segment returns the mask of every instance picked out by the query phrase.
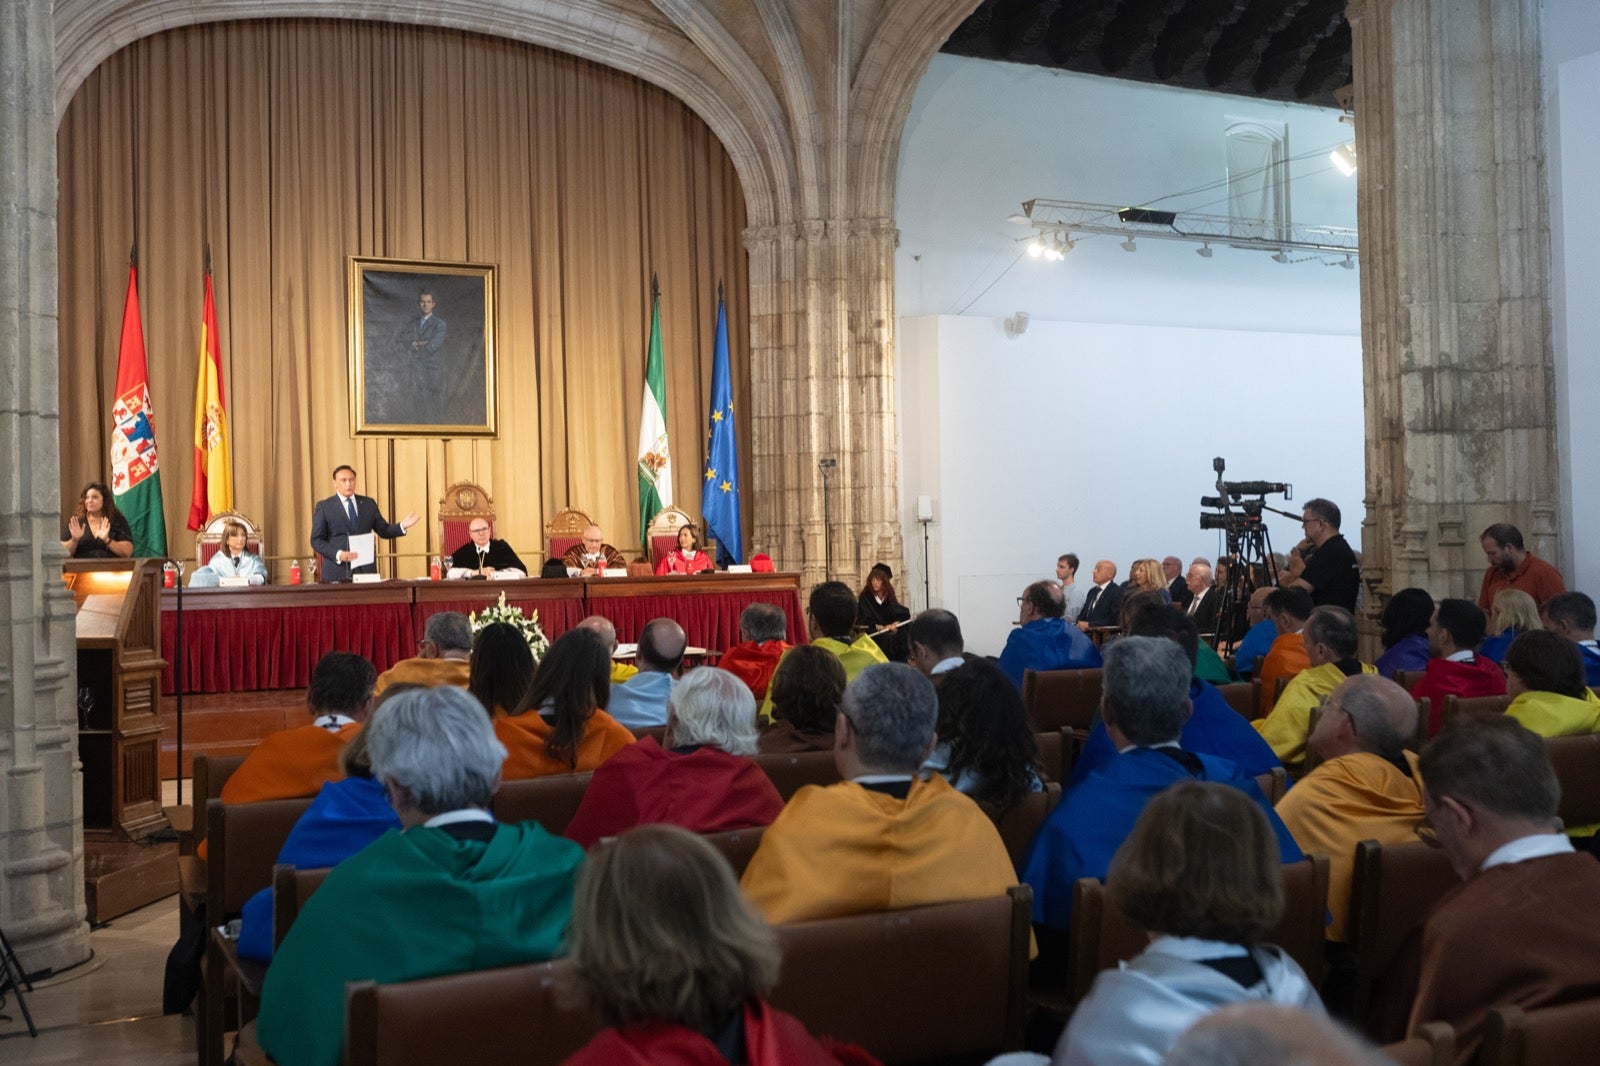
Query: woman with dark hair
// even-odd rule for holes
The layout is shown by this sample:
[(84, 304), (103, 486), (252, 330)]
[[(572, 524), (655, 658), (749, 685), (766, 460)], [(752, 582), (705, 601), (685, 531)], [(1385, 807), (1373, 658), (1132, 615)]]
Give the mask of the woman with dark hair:
[(779, 663), (769, 688), (772, 705), (772, 721), (759, 738), (759, 751), (763, 753), (792, 753), (833, 750), (836, 715), (847, 683), (845, 671), (838, 657), (828, 650), (812, 645), (799, 645), (786, 652)]
[(701, 547), (695, 526), (686, 523), (679, 528), (677, 536), (677, 547), (668, 552), (654, 570), (657, 575), (681, 574), (688, 575), (715, 570), (715, 566), (709, 555)]
[(1431, 654), (1427, 633), (1435, 607), (1433, 599), (1427, 591), (1413, 587), (1398, 590), (1384, 607), (1381, 616), (1381, 642), (1385, 649), (1375, 663), (1379, 674), (1392, 680), (1396, 671), (1426, 669)]
[(781, 952), (776, 936), (743, 896), (727, 862), (706, 840), (677, 826), (651, 825), (632, 829), (591, 855), (580, 873), (570, 928), (571, 994), (595, 1008), (609, 1026), (567, 1061), (568, 1066), (611, 1066), (656, 1063), (734, 1063), (752, 1066), (821, 1066), (876, 1062), (861, 1049), (814, 1039), (800, 1021), (763, 1001), (777, 982)]
[(517, 627), (498, 621), (483, 628), (474, 638), (470, 660), (468, 689), (484, 706), (492, 718), (501, 718), (520, 705), (535, 673), (535, 663), (527, 641)]
[(586, 627), (569, 630), (554, 642), (535, 671), (527, 691), (511, 715), (494, 719), (495, 735), (508, 751), (501, 777), (503, 781), (570, 772), (591, 771), (636, 738), (605, 711), (610, 695), (610, 653), (598, 634)]
[(910, 651), (898, 626), (910, 620), (910, 610), (898, 602), (892, 582), (893, 574), (889, 566), (880, 562), (873, 566), (858, 597), (857, 623), (873, 634), (882, 629), (890, 630), (872, 637), (889, 662), (905, 662)]
[(1246, 1002), (1268, 1002), (1323, 1013), (1317, 990), (1292, 958), (1262, 940), (1277, 923), (1284, 908), (1278, 843), (1263, 813), (1241, 790), (1219, 783), (1184, 779), (1151, 799), (1113, 860), (1107, 878), (1107, 892), (1133, 925), (1150, 933), (1150, 945), (1134, 959), (1100, 973), (1056, 1046), (1053, 1066), (1130, 1066), (1159, 1062), (1189, 1025), (1225, 1005)]
[(1539, 736), (1551, 737), (1600, 731), (1600, 701), (1587, 686), (1582, 656), (1574, 642), (1549, 630), (1535, 630), (1523, 634), (1514, 640), (1507, 651), (1504, 663), (1508, 692), (1512, 700), (1505, 713)]
[(133, 542), (130, 524), (116, 507), (109, 487), (99, 482), (90, 482), (84, 489), (62, 535), (62, 546), (69, 558), (129, 558), (133, 552)]
[(1029, 793), (1043, 788), (1034, 767), (1038, 747), (1020, 693), (1005, 674), (988, 661), (974, 660), (944, 674), (939, 690), (938, 744), (923, 768), (941, 773), (959, 791), (984, 804), (1003, 811), (1017, 804)]

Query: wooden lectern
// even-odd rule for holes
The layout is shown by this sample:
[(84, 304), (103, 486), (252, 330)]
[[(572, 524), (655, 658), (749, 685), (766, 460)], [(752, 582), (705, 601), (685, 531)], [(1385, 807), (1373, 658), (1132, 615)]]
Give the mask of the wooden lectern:
[(63, 567), (63, 582), (73, 594), (76, 608), (79, 750), (82, 773), (84, 839), (89, 840), (139, 840), (165, 827), (159, 769), (159, 747), (163, 726), (159, 717), (159, 683), (165, 664), (160, 651), (160, 603), (162, 559), (68, 560)]

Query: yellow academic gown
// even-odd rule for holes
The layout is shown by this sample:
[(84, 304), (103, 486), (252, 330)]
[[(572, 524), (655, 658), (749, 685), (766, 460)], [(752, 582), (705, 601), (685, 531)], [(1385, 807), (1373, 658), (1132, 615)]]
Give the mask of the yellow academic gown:
[(1415, 772), (1415, 755), (1406, 753), (1413, 769), (1410, 777), (1380, 755), (1360, 751), (1320, 764), (1286, 793), (1274, 808), (1304, 853), (1323, 853), (1330, 857), (1328, 904), (1332, 920), (1326, 931), (1327, 940), (1346, 941), (1355, 850), (1360, 841), (1373, 839), (1384, 845), (1410, 842), (1424, 812)]
[(414, 657), (400, 661), (377, 677), (373, 695), (381, 695), (390, 685), (402, 683), (418, 684), (429, 687), (442, 685), (467, 686), (470, 678), (470, 661), (466, 659)]
[(631, 664), (613, 660), (611, 665), (610, 678), (611, 684), (615, 685), (623, 683), (638, 673), (637, 667)]
[[(871, 665), (888, 662), (887, 658), (874, 640), (864, 634), (849, 644), (834, 638), (822, 637), (811, 640), (811, 644), (829, 651), (839, 658), (845, 670), (847, 682), (853, 681), (860, 672)], [(760, 713), (763, 720), (772, 720), (772, 704), (769, 685), (768, 693), (761, 703)], [(777, 668), (781, 669), (782, 658)]]
[[(1303, 762), (1310, 723), (1310, 713), (1347, 677), (1335, 663), (1326, 663), (1319, 666), (1307, 668), (1294, 676), (1266, 718), (1258, 719), (1251, 723), (1268, 743), (1285, 766), (1295, 766)], [(1362, 674), (1376, 674), (1376, 668), (1372, 664), (1362, 663)]]
[(1546, 691), (1526, 691), (1514, 698), (1505, 712), (1530, 730), (1544, 737), (1600, 732), (1600, 701), (1591, 690), (1585, 689), (1586, 699), (1578, 699)]
[(1018, 879), (994, 824), (970, 798), (956, 791), (941, 775), (914, 782), (904, 801), (851, 782), (801, 788), (767, 830), (741, 881), (742, 889), (769, 922), (777, 923), (848, 915), (1005, 894)]

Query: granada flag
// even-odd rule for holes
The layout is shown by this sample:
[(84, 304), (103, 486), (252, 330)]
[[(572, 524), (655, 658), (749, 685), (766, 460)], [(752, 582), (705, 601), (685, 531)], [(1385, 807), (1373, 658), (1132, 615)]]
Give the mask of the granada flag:
[(199, 363), (194, 415), (194, 481), (188, 524), (189, 530), (200, 530), (212, 516), (233, 509), (233, 487), (231, 473), (231, 452), (211, 273), (207, 271), (205, 282)]
[(112, 488), (115, 504), (127, 520), (132, 530), (135, 557), (163, 557), (167, 556), (164, 517), (154, 424), (138, 299), (136, 263), (130, 255), (129, 278), (120, 344), (111, 440)]

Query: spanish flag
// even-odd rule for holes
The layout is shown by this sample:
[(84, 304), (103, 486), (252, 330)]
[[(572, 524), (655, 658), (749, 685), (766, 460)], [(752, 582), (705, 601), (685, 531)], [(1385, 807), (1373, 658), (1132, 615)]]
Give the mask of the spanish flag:
[(194, 421), (194, 482), (188, 524), (189, 530), (200, 530), (213, 515), (234, 509), (230, 441), (222, 378), (222, 370), (211, 273), (206, 273)]

